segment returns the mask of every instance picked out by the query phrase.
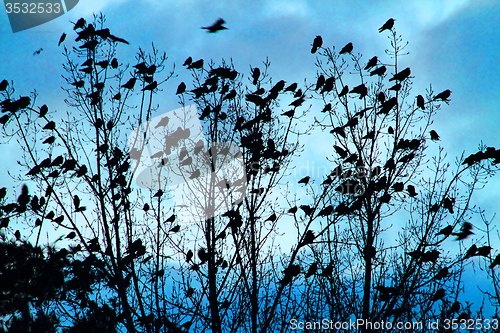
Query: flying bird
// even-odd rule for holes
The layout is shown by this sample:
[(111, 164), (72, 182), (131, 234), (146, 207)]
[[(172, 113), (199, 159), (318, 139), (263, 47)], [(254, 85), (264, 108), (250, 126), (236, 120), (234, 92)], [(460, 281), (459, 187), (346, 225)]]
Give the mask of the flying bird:
[(349, 43), (343, 47), (339, 53), (339, 55), (347, 53), (351, 53), (353, 49), (353, 45), (351, 42)]
[(221, 30), (229, 29), (222, 24), (227, 23), (221, 18), (219, 18), (215, 23), (210, 26), (204, 27), (202, 27), (202, 29), (206, 29), (208, 33), (215, 33)]
[(385, 30), (390, 30), (392, 29), (394, 25), (395, 19), (391, 18), (383, 25), (383, 26), (379, 28), (379, 33), (383, 32)]
[(316, 49), (321, 48), (323, 42), (322, 37), (318, 35), (319, 36), (316, 36), (313, 42), (312, 49), (311, 48), (311, 53), (313, 54), (318, 50)]
[(39, 49), (33, 53), (33, 56), (38, 55), (43, 51), (43, 48), (41, 48)]

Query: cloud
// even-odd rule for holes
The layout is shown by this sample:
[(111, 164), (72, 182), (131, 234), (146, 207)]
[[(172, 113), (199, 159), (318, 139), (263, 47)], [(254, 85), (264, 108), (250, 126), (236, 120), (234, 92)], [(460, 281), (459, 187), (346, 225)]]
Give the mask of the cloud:
[(307, 16), (310, 12), (309, 8), (305, 1), (300, 0), (284, 1), (277, 1), (269, 0), (265, 6), (264, 15), (272, 17), (303, 17)]

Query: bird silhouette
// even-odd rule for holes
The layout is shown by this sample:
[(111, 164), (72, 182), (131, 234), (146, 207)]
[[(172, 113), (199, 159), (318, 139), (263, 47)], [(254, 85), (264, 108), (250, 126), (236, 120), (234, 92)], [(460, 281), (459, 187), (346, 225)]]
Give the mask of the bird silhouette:
[(310, 177), (311, 176), (305, 176), (305, 177), (299, 180), (298, 183), (301, 184), (307, 185), (309, 183)]
[(469, 222), (464, 222), (459, 232), (455, 233), (452, 233), (452, 235), (457, 236), (456, 240), (459, 241), (465, 239), (469, 236), (473, 234), (475, 234), (471, 231), (473, 227), (471, 223)]
[(319, 48), (321, 48), (321, 47), (323, 43), (322, 37), (318, 35), (319, 36), (316, 36), (313, 42), (312, 48), (311, 51), (312, 54), (316, 53)]
[(392, 29), (394, 25), (395, 19), (391, 18), (383, 24), (383, 26), (379, 28), (379, 33), (383, 32), (385, 30), (390, 30)]
[(42, 144), (53, 144), (55, 141), (55, 136), (51, 136), (42, 142), (44, 143)]
[(80, 18), (75, 24), (73, 28), (73, 30), (80, 29), (84, 28), (86, 24), (86, 22), (84, 18)]
[(346, 44), (341, 50), (339, 53), (339, 55), (347, 53), (351, 53), (353, 49), (353, 45), (350, 41), (350, 43)]
[(198, 60), (189, 64), (187, 67), (189, 69), (201, 69), (203, 67), (204, 61), (205, 60), (201, 59), (199, 60)]
[(325, 80), (322, 91), (321, 92), (322, 94), (325, 93), (329, 92), (333, 90), (334, 86), (335, 77), (332, 76)]
[(370, 76), (376, 75), (383, 76), (381, 75), (385, 74), (386, 70), (387, 70), (386, 66), (382, 66), (380, 67), (379, 67), (370, 72)]
[(48, 122), (42, 129), (45, 130), (54, 130), (55, 128), (55, 122), (53, 121)]
[(332, 106), (331, 103), (328, 103), (328, 105), (327, 103), (321, 112), (327, 112), (332, 110)]
[(305, 100), (305, 99), (303, 96), (299, 98), (290, 103), (289, 106), (299, 107)]
[(311, 207), (307, 205), (301, 205), (300, 207), (304, 212), (307, 216), (311, 216), (311, 215), (313, 211)]
[(297, 88), (297, 83), (292, 83), (292, 84), (287, 87), (286, 87), (284, 91), (287, 92), (287, 91), (294, 92)]
[(398, 83), (394, 85), (389, 88), (388, 90), (396, 91), (397, 92), (401, 89), (402, 85)]
[(395, 80), (402, 81), (409, 77), (409, 76), (411, 73), (411, 71), (409, 67), (408, 67), (403, 70), (395, 74), (389, 81), (393, 81)]
[(141, 91), (151, 91), (157, 88), (157, 81), (153, 81), (153, 82), (143, 88)]
[(368, 62), (364, 69), (367, 70), (368, 70), (376, 66), (378, 62), (378, 58), (379, 57), (375, 56), (371, 58)]
[(336, 145), (334, 145), (334, 148), (339, 156), (342, 158), (346, 158), (348, 156), (348, 152), (342, 148)]
[(439, 288), (441, 289), (438, 289), (434, 295), (432, 296), (431, 300), (433, 301), (437, 301), (443, 298), (444, 298), (445, 294), (445, 290), (443, 288)]
[(339, 98), (345, 95), (347, 95), (348, 91), (349, 93), (349, 88), (346, 84), (346, 86), (344, 86), (338, 96)]
[(299, 207), (295, 206), (291, 208), (288, 210), (288, 214), (289, 213), (295, 214), (297, 212), (298, 208)]
[(67, 35), (65, 34), (67, 33), (63, 33), (60, 38), (59, 41), (58, 46), (60, 46), (64, 41)]
[(364, 83), (353, 88), (349, 93), (355, 93), (360, 95), (359, 98), (360, 99), (361, 99), (367, 95), (368, 91), (367, 87), (366, 87)]
[(315, 90), (317, 90), (322, 87), (325, 82), (325, 78), (324, 75), (320, 75), (317, 80), (317, 81), (316, 85)]
[(392, 97), (381, 105), (381, 109), (380, 110), (377, 114), (388, 114), (397, 104), (397, 99), (396, 97)]
[(417, 98), (417, 107), (422, 108), (420, 109), (425, 110), (425, 101), (423, 96), (422, 95), (418, 95)]
[(125, 84), (120, 87), (122, 87), (131, 90), (129, 89), (133, 89), (133, 86), (134, 88), (136, 82), (136, 78), (134, 76), (133, 78), (129, 79)]
[(200, 170), (198, 169), (196, 169), (190, 176), (189, 178), (192, 179), (198, 178), (200, 175)]
[(215, 33), (221, 30), (225, 30), (229, 28), (226, 27), (222, 25), (226, 23), (222, 18), (219, 18), (215, 23), (210, 26), (204, 27), (201, 28), (207, 30), (208, 33)]
[(408, 185), (407, 188), (408, 192), (410, 197), (414, 197), (418, 195), (417, 194), (414, 186), (412, 185)]
[(115, 94), (112, 98), (114, 100), (120, 100), (121, 98), (121, 93), (119, 93)]
[(4, 79), (4, 81), (3, 79), (0, 83), (0, 91), (5, 91), (7, 89), (8, 85), (8, 81)]
[(344, 137), (342, 138), (346, 138), (346, 134), (344, 128), (342, 127), (337, 127), (332, 130), (329, 132), (333, 134), (334, 133), (339, 134), (337, 135)]
[(439, 141), (440, 140), (440, 136), (438, 134), (435, 130), (431, 130), (430, 133), (431, 140), (435, 141)]
[(38, 55), (43, 51), (43, 48), (41, 48), (39, 49), (33, 53), (33, 56)]
[(388, 134), (394, 134), (394, 130), (392, 126), (389, 126), (388, 130)]
[(252, 79), (253, 79), (252, 83), (253, 85), (257, 85), (258, 81), (259, 78), (261, 73), (259, 68), (257, 67), (256, 67), (252, 69)]
[(189, 66), (192, 62), (192, 57), (189, 57), (184, 61), (183, 66)]
[(451, 94), (451, 90), (448, 89), (436, 95), (433, 99), (434, 101), (439, 100), (443, 101), (447, 101)]
[(294, 116), (295, 112), (295, 110), (293, 109), (290, 110), (285, 112), (280, 115), (282, 115), (286, 116), (290, 118), (292, 118)]

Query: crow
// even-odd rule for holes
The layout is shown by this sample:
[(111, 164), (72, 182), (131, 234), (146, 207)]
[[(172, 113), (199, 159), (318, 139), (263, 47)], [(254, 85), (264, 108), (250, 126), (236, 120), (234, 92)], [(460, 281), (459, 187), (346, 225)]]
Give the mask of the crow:
[(362, 84), (353, 88), (349, 93), (354, 93), (359, 94), (359, 99), (361, 99), (367, 95), (368, 91), (367, 87), (363, 84)]
[(122, 87), (131, 90), (129, 89), (133, 89), (133, 86), (134, 88), (136, 82), (136, 78), (134, 76), (133, 78), (129, 79), (125, 84), (120, 87)]
[(311, 51), (312, 54), (316, 53), (319, 47), (320, 49), (323, 43), (322, 37), (318, 35), (319, 36), (316, 36), (313, 42), (312, 48)]
[(305, 275), (305, 277), (306, 279), (310, 277), (316, 273), (318, 268), (318, 265), (315, 261), (309, 268)]
[(394, 85), (387, 90), (390, 90), (398, 92), (401, 89), (402, 85), (398, 83)]
[(86, 22), (84, 18), (80, 18), (75, 24), (73, 30), (80, 29), (84, 28), (86, 23)]
[(370, 72), (370, 76), (376, 75), (383, 76), (381, 75), (385, 74), (387, 68), (385, 67), (387, 66), (382, 66), (380, 67), (379, 67)]
[(422, 95), (418, 95), (417, 98), (417, 107), (422, 108), (420, 109), (425, 110), (425, 101)]
[(334, 148), (339, 156), (342, 158), (346, 158), (348, 156), (348, 152), (342, 148), (336, 145), (334, 145)]
[(299, 180), (298, 183), (301, 184), (307, 185), (310, 179), (310, 176), (305, 176), (305, 177)]
[(377, 114), (388, 114), (397, 104), (397, 99), (396, 97), (392, 97), (381, 105), (381, 109), (380, 110)]
[(395, 19), (391, 18), (383, 24), (383, 26), (379, 28), (379, 33), (383, 32), (385, 30), (390, 30), (392, 29), (394, 25)]
[(51, 121), (47, 123), (42, 129), (47, 130), (54, 130), (55, 128), (55, 122), (53, 121)]
[(415, 187), (412, 185), (408, 185), (407, 188), (408, 192), (410, 197), (414, 197), (418, 195), (417, 194), (415, 190)]
[(297, 88), (297, 83), (293, 83), (286, 88), (285, 89), (284, 91), (286, 92), (289, 91), (294, 92)]
[(316, 85), (315, 90), (317, 90), (323, 86), (325, 82), (325, 78), (324, 75), (320, 75), (317, 80), (317, 81)]
[(343, 47), (339, 53), (339, 55), (347, 53), (351, 53), (353, 49), (353, 45), (351, 42), (349, 43)]
[(152, 91), (157, 88), (157, 81), (153, 81), (153, 82), (144, 87), (141, 91)]
[(349, 93), (349, 88), (346, 84), (346, 86), (344, 86), (342, 90), (339, 94), (338, 96), (339, 98), (345, 95), (347, 95), (348, 91)]
[(451, 91), (449, 89), (440, 93), (433, 98), (434, 102), (435, 101), (439, 99), (442, 101), (447, 101), (451, 94)]
[(8, 81), (4, 79), (4, 81), (3, 79), (0, 83), (0, 91), (5, 91), (7, 89), (8, 85)]
[(376, 66), (378, 62), (378, 58), (379, 57), (375, 56), (374, 57), (370, 59), (364, 69), (367, 70), (368, 70)]
[(208, 33), (215, 33), (221, 30), (225, 30), (229, 28), (226, 27), (222, 25), (226, 23), (222, 18), (219, 18), (215, 23), (210, 26), (200, 28), (202, 29), (206, 29)]
[(334, 86), (335, 77), (331, 77), (325, 80), (322, 91), (321, 92), (322, 94), (326, 92), (329, 92), (333, 90)]
[(292, 118), (294, 116), (295, 112), (295, 110), (293, 109), (290, 110), (285, 112), (280, 115), (282, 115), (286, 116), (290, 118)]
[(388, 130), (388, 134), (394, 134), (394, 130), (392, 126), (389, 126)]
[(389, 81), (393, 81), (395, 80), (402, 81), (409, 77), (409, 76), (411, 73), (411, 71), (409, 67), (408, 67), (403, 70), (395, 74), (394, 75)]
[(440, 140), (440, 136), (438, 134), (435, 130), (431, 130), (430, 133), (431, 140), (435, 141), (439, 141)]
[(201, 69), (203, 67), (204, 61), (205, 60), (201, 59), (199, 60), (198, 60), (189, 64), (187, 67), (189, 69)]
[(66, 33), (63, 33), (60, 38), (59, 41), (58, 46), (60, 46), (64, 41), (66, 37)]

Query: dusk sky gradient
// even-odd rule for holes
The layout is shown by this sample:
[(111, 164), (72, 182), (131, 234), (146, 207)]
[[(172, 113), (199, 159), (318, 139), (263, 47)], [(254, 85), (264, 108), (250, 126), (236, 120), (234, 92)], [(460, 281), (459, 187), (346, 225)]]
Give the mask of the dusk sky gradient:
[[(373, 56), (385, 57), (384, 50), (389, 47), (388, 33), (378, 33), (378, 28), (389, 18), (396, 18), (395, 29), (409, 44), (406, 49), (410, 55), (400, 58), (400, 68), (411, 67), (414, 84), (412, 94), (424, 94), (430, 83), (436, 93), (449, 88), (452, 92), (450, 105), (443, 104), (432, 126), (441, 136), (440, 145), (444, 147), (451, 163), (465, 151), (466, 156), (476, 152), (481, 140), (485, 145), (500, 148), (500, 60), (500, 0), (443, 0), (375, 1), (334, 1), (276, 0), (256, 1), (148, 0), (144, 1), (124, 0), (80, 0), (79, 4), (68, 13), (50, 22), (22, 32), (12, 33), (6, 12), (0, 13), (0, 79), (14, 80), (17, 94), (26, 95), (35, 88), (39, 94), (37, 105), (45, 104), (64, 115), (69, 108), (64, 104), (65, 92), (59, 88), (65, 83), (62, 78), (63, 46), (58, 47), (57, 43), (62, 32), (69, 34), (64, 45), (73, 46), (75, 37), (72, 23), (83, 17), (90, 21), (93, 13), (104, 12), (110, 32), (129, 41), (131, 45), (119, 45), (120, 61), (134, 63), (134, 57), (139, 47), (147, 52), (151, 51), (151, 42), (169, 57), (166, 69), (172, 69), (175, 62), (175, 76), (163, 86), (155, 101), (161, 101), (161, 110), (165, 113), (178, 107), (175, 90), (181, 81), (190, 82), (190, 73), (181, 66), (186, 58), (220, 61), (232, 59), (237, 70), (249, 76), (250, 66), (261, 66), (267, 57), (271, 63), (270, 74), (276, 82), (281, 79), (302, 84), (305, 77), (310, 85), (316, 78), (315, 56), (309, 51), (315, 35), (322, 35), (324, 47), (336, 46), (337, 51), (350, 41), (354, 44), (354, 53), (363, 53), (363, 63)], [(474, 203), (484, 208), (488, 219), (500, 211), (500, 174), (489, 181), (485, 189), (476, 193)], [(332, 142), (317, 143), (314, 139), (306, 138), (303, 142), (306, 146), (301, 161), (314, 160), (316, 166), (326, 162), (325, 157), (332, 154)], [(18, 149), (15, 143), (0, 145), (3, 161), (0, 167), (0, 179), (4, 184), (9, 182), (8, 170), (17, 170), (15, 159)], [(214, 34), (209, 34), (199, 28), (211, 24), (220, 17), (226, 21), (227, 30)], [(40, 48), (44, 49), (38, 56), (32, 54)]]

